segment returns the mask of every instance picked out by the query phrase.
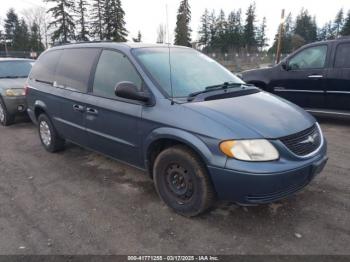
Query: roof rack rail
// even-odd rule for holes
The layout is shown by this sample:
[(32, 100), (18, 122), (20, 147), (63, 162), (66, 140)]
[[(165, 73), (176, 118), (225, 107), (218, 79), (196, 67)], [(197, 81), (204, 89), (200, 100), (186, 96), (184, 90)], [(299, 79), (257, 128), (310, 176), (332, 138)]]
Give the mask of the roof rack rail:
[(53, 47), (61, 46), (70, 45), (78, 44), (91, 43), (100, 43), (107, 42), (105, 43), (116, 42), (112, 40), (94, 40), (92, 41), (84, 41), (74, 42), (70, 43), (70, 42), (63, 43), (59, 43), (53, 44)]

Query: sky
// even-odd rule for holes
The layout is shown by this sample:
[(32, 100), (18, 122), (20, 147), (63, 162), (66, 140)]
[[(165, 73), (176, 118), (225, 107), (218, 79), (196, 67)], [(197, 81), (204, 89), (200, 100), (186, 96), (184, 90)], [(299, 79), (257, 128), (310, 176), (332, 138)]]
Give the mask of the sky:
[[(129, 33), (128, 39), (135, 37), (140, 29), (142, 36), (142, 41), (146, 43), (155, 43), (157, 36), (157, 29), (160, 23), (167, 24), (166, 13), (168, 9), (168, 23), (171, 41), (173, 40), (176, 21), (176, 15), (180, 0), (122, 0), (122, 4), (126, 14), (126, 26)], [(267, 35), (271, 44), (277, 31), (280, 20), (281, 11), (284, 7), (287, 15), (291, 11), (294, 17), (299, 13), (302, 8), (308, 9), (311, 15), (316, 16), (318, 26), (321, 26), (330, 20), (333, 20), (339, 9), (343, 7), (346, 11), (350, 9), (350, 0), (334, 0), (330, 1), (320, 0), (255, 0), (257, 16), (257, 21), (260, 22), (264, 16), (267, 20)], [(220, 9), (224, 10), (226, 14), (235, 9), (241, 8), (244, 14), (247, 7), (254, 1), (246, 0), (189, 0), (192, 12), (191, 27), (193, 31), (192, 36), (193, 41), (198, 39), (198, 32), (200, 25), (200, 18), (206, 7), (210, 10), (214, 9), (218, 13)], [(20, 15), (23, 9), (39, 6), (47, 7), (50, 5), (41, 0), (14, 0), (8, 1), (4, 0), (0, 0), (0, 18), (4, 18), (8, 9), (13, 7)]]

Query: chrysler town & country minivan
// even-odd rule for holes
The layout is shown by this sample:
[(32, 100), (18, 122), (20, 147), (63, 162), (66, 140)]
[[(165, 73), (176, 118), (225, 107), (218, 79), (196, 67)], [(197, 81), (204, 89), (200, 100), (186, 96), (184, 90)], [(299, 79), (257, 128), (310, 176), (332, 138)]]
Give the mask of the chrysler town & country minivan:
[(305, 187), (323, 168), (327, 160), (326, 142), (319, 125), (312, 116), (293, 104), (245, 83), (216, 62), (201, 53), (189, 48), (175, 46), (117, 43), (83, 43), (54, 47), (42, 54), (34, 66), (28, 80), (26, 91), (30, 117), (37, 124), (40, 140), (47, 151), (55, 152), (63, 149), (66, 140), (147, 171), (154, 181), (155, 187), (162, 200), (177, 213), (187, 216), (195, 216), (210, 208), (216, 199), (232, 201), (246, 205), (269, 203), (289, 196)]

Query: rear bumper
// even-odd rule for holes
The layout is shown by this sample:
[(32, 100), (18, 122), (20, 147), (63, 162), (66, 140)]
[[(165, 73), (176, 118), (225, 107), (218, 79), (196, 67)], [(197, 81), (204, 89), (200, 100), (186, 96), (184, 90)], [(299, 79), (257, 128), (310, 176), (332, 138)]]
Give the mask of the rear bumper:
[(328, 158), (324, 155), (315, 160), (311, 163), (305, 166), (296, 169), (275, 173), (266, 173), (262, 174), (254, 173), (245, 173), (233, 170), (214, 167), (208, 167), (215, 188), (219, 199), (236, 202), (243, 204), (261, 204), (273, 202), (287, 197), (302, 189), (312, 181), (314, 177), (322, 171), (327, 162)]
[(3, 100), (7, 110), (9, 114), (13, 115), (24, 114), (26, 113), (27, 109), (27, 105), (26, 98), (23, 96), (19, 97), (2, 97)]

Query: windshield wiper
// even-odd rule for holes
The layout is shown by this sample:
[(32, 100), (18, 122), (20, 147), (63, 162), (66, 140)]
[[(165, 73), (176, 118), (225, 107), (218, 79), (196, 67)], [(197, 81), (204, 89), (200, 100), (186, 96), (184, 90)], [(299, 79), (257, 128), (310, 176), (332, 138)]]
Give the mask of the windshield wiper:
[(200, 94), (206, 93), (217, 90), (225, 90), (229, 88), (240, 87), (246, 84), (242, 83), (232, 82), (225, 82), (223, 83), (218, 85), (206, 86), (204, 90), (191, 93), (188, 96), (188, 101), (192, 101), (194, 98), (196, 96)]
[(28, 76), (1, 76), (0, 78), (7, 78), (11, 79), (18, 78), (25, 78)]

